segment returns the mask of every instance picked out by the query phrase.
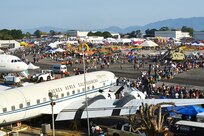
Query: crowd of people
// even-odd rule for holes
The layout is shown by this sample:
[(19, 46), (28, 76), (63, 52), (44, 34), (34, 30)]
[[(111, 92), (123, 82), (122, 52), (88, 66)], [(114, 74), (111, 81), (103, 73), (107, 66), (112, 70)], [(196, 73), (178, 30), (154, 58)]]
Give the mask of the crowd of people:
[(150, 64), (149, 65), (148, 69), (141, 72), (141, 76), (135, 80), (132, 80), (124, 78), (120, 78), (118, 79), (116, 84), (127, 85), (127, 87), (135, 87), (140, 90), (141, 90), (149, 97), (153, 95), (160, 95), (164, 96), (168, 98), (204, 98), (204, 95), (201, 90), (195, 89), (188, 89), (185, 87), (180, 87), (180, 85), (173, 86), (173, 85), (164, 84), (161, 86), (157, 86), (155, 85), (158, 81), (171, 79), (175, 76), (181, 73), (186, 72), (192, 69), (197, 69), (195, 68), (203, 67), (203, 63), (194, 59), (190, 59), (183, 62), (174, 62), (168, 61), (162, 66), (161, 67), (160, 63)]
[[(133, 80), (123, 78), (120, 83), (128, 86), (129, 87), (135, 87), (144, 92), (149, 97), (152, 95), (159, 94), (169, 98), (202, 98), (203, 94), (201, 90), (195, 89), (191, 89), (189, 90), (184, 87), (171, 86), (167, 85), (157, 86), (155, 84), (156, 82), (171, 79), (177, 75), (184, 72), (204, 66), (203, 59), (203, 55), (197, 56), (193, 56), (189, 57), (184, 61), (178, 62), (174, 62), (167, 60), (161, 60), (161, 56), (141, 55), (140, 56), (136, 53), (132, 58), (129, 54), (115, 53), (111, 55), (106, 55), (98, 53), (98, 54), (85, 56), (86, 68), (87, 71), (89, 68), (96, 69), (108, 69), (112, 64), (117, 64), (118, 68), (122, 70), (125, 70), (123, 66), (127, 64), (132, 66), (133, 70), (141, 71), (141, 76), (136, 79), (137, 80), (131, 81)], [(72, 67), (73, 65), (78, 66), (82, 65), (83, 61), (82, 55), (76, 54), (57, 53), (51, 54), (53, 53), (44, 54), (46, 53), (42, 50), (30, 49), (27, 55), (31, 52), (31, 54), (34, 53), (33, 58), (33, 62), (36, 63), (40, 61), (45, 58), (50, 58), (57, 62), (60, 62)], [(80, 68), (73, 68), (73, 71), (76, 75), (81, 73)], [(27, 56), (24, 54), (24, 59)], [(117, 83), (119, 85), (119, 79)]]
[[(142, 91), (146, 96), (146, 98), (164, 98), (181, 99), (191, 99), (189, 98), (195, 99), (204, 98), (204, 93), (200, 90), (196, 88), (192, 88), (188, 89), (184, 86), (176, 85), (171, 85), (163, 83), (161, 86), (158, 86), (154, 83), (149, 83), (148, 79), (146, 78), (139, 78), (136, 80), (132, 80), (124, 78), (119, 77), (116, 82), (116, 85), (126, 85), (127, 87), (131, 87), (136, 88)], [(124, 96), (123, 93), (121, 92), (121, 96)], [(160, 97), (156, 97), (156, 96), (160, 96)], [(164, 97), (161, 97), (162, 95)]]

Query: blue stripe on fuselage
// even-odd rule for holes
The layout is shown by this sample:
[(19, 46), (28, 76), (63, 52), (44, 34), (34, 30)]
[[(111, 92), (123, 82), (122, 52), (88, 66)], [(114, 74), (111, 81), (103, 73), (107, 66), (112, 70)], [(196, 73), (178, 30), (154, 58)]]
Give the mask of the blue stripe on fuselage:
[[(23, 109), (18, 109), (13, 111), (3, 112), (5, 113), (0, 113), (0, 116), (12, 114), (25, 111), (38, 108), (43, 107), (51, 104), (49, 103), (52, 101), (48, 101), (38, 104), (27, 107), (21, 108)], [(80, 92), (82, 93), (79, 93), (72, 95), (61, 98), (56, 99), (55, 102), (58, 103), (63, 102), (67, 100), (72, 99), (86, 95), (85, 94), (85, 92)], [(89, 94), (91, 94), (99, 91), (99, 89), (107, 89), (111, 87), (113, 85), (109, 85), (102, 87), (91, 90), (87, 92), (87, 96)]]

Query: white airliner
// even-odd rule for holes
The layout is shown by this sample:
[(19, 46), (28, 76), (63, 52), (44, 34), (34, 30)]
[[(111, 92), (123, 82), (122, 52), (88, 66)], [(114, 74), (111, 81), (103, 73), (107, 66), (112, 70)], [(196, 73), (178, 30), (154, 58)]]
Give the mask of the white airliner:
[(0, 73), (13, 73), (20, 72), (24, 71), (28, 69), (28, 65), (22, 61), (21, 60), (21, 59), (15, 56), (11, 55), (4, 54), (0, 54)]
[[(51, 92), (56, 94), (56, 104), (54, 107), (54, 113), (56, 114), (63, 110), (67, 106), (73, 102), (78, 101), (85, 101), (84, 75), (83, 74), (76, 76), (70, 77), (49, 81), (36, 84), (24, 87), (16, 88), (0, 92), (0, 123), (5, 123), (14, 122), (41, 115), (42, 114), (51, 114), (51, 110), (50, 101), (48, 94)], [(86, 77), (87, 96), (90, 98), (99, 95), (101, 91), (105, 92), (109, 91), (109, 88), (115, 84), (116, 78), (114, 74), (110, 72), (101, 71), (99, 72), (86, 73)]]
[[(58, 114), (57, 120), (78, 119), (85, 117), (84, 111), (87, 107), (84, 105), (85, 97), (85, 92), (84, 75), (83, 74), (74, 76), (40, 83), (28, 86), (11, 89), (4, 91), (0, 91), (0, 122), (2, 126), (5, 123), (9, 123), (19, 121), (38, 116), (44, 114), (52, 114), (51, 110), (50, 99), (48, 94), (51, 92), (56, 95), (56, 104), (54, 107), (54, 114)], [(104, 71), (100, 71), (96, 72), (86, 73), (86, 93), (89, 100), (89, 105), (88, 109), (91, 117), (99, 117), (115, 115), (120, 115), (129, 113), (129, 108), (124, 107), (137, 107), (141, 105), (141, 102), (157, 103), (165, 100), (164, 99), (156, 100), (152, 100), (140, 99), (142, 95), (135, 90), (131, 93), (125, 97), (120, 100), (110, 100), (115, 96), (109, 92), (111, 86), (115, 85), (116, 81), (116, 77), (112, 72)], [(186, 100), (182, 99), (182, 100), (175, 99), (174, 102), (181, 105), (191, 104), (191, 105), (204, 103), (204, 99), (195, 99), (197, 100), (190, 99)], [(69, 116), (70, 109), (75, 109), (71, 111), (72, 116)], [(170, 101), (172, 100), (168, 99)]]

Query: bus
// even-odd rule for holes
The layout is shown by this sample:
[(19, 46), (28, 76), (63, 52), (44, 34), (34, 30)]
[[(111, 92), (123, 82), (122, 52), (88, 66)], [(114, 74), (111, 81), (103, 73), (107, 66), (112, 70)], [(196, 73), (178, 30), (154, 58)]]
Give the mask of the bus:
[(177, 136), (204, 136), (204, 123), (200, 122), (186, 121), (182, 120), (177, 122), (176, 122), (175, 126), (174, 135)]

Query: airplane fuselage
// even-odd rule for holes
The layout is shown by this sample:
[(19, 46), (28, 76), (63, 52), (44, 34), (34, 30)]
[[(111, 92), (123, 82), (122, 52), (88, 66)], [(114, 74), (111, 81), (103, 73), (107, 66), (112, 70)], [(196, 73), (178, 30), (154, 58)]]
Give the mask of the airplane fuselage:
[[(85, 93), (84, 74), (76, 76), (70, 77), (49, 81), (36, 84), (24, 87), (20, 87), (0, 92), (0, 123), (4, 123), (15, 122), (21, 120), (23, 120), (44, 114), (51, 114), (51, 107), (50, 103), (51, 103), (50, 99), (48, 95), (51, 91), (56, 97), (55, 102), (57, 103), (54, 107), (54, 113), (57, 114), (65, 107), (69, 104), (73, 102), (85, 100)], [(93, 97), (100, 94), (99, 90), (108, 91), (110, 87), (115, 84), (116, 79), (114, 74), (110, 72), (103, 71), (96, 72), (86, 73), (86, 93), (89, 98)]]

